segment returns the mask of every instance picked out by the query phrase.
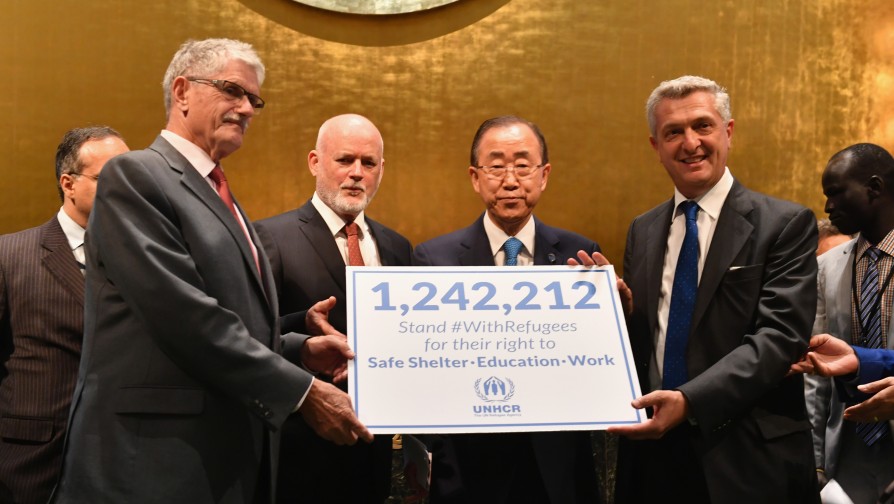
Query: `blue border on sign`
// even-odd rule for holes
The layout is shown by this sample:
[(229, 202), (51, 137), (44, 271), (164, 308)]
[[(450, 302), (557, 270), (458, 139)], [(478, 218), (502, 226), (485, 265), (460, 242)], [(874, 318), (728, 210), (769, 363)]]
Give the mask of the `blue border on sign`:
[[(396, 424), (368, 424), (367, 428), (382, 429), (436, 429), (443, 428), (448, 429), (462, 428), (523, 427), (603, 425), (637, 424), (642, 422), (643, 410), (634, 410), (637, 420), (575, 422), (505, 423), (497, 424), (493, 423), (483, 424), (414, 424), (410, 425)], [(353, 343), (352, 347), (356, 354), (358, 347), (358, 334), (356, 310), (357, 302), (357, 291), (356, 284), (358, 275), (372, 272), (353, 270), (350, 278), (353, 297), (352, 301)], [(628, 355), (623, 335), (622, 322), (618, 315), (619, 311), (616, 302), (616, 295), (609, 296), (612, 302), (617, 332), (624, 355)], [(624, 359), (631, 401), (636, 398), (633, 374), (626, 358)], [(525, 273), (552, 274), (580, 274), (583, 270), (569, 268), (568, 272), (551, 269), (547, 271), (529, 271)], [(477, 267), (466, 270), (455, 267), (450, 271), (426, 271), (426, 274), (441, 274), (474, 273)], [(418, 275), (421, 271), (399, 270), (401, 271), (389, 271), (388, 275), (398, 275), (405, 274)], [(359, 403), (359, 390), (355, 390), (353, 407), (358, 416), (360, 412)], [(355, 358), (351, 364), (354, 371), (355, 381), (359, 381), (359, 373), (360, 367), (358, 362)], [(594, 270), (591, 272), (603, 274), (607, 284), (612, 279), (608, 270)], [(488, 273), (507, 274), (512, 274), (514, 271), (492, 271)], [(378, 271), (373, 274), (382, 273)]]

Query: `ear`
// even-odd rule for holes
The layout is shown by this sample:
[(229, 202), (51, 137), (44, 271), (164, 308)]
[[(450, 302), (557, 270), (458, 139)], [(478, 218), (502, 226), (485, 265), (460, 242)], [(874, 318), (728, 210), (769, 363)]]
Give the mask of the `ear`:
[(886, 186), (884, 180), (878, 175), (873, 175), (866, 181), (865, 185), (867, 189), (868, 196), (872, 199), (877, 198), (884, 194), (886, 190)]
[(657, 151), (658, 148), (656, 139), (652, 136), (650, 136), (649, 139), (650, 145), (651, 145), (653, 149)]
[(478, 170), (475, 166), (469, 166), (469, 173), (471, 182), (476, 193), (480, 193), (480, 180)]
[(73, 188), (74, 182), (76, 177), (74, 175), (67, 173), (60, 175), (60, 185), (66, 198), (72, 199), (74, 190)]
[(319, 169), (320, 158), (319, 153), (315, 150), (311, 150), (308, 155), (308, 166), (309, 170), (314, 177), (316, 177)]
[(545, 190), (547, 186), (548, 180), (549, 175), (551, 171), (551, 164), (547, 162), (542, 168), (542, 173), (541, 188), (540, 186), (541, 191)]
[(729, 147), (731, 147), (735, 121), (731, 118), (726, 128), (727, 136), (728, 134), (728, 139), (727, 139)]
[(173, 81), (171, 87), (171, 108), (186, 112), (188, 109), (188, 101), (187, 92), (190, 86), (190, 82), (183, 76), (178, 76)]
[(379, 173), (377, 179), (377, 185), (380, 185), (382, 179), (384, 174), (385, 164), (385, 162), (384, 157), (381, 161), (379, 169)]

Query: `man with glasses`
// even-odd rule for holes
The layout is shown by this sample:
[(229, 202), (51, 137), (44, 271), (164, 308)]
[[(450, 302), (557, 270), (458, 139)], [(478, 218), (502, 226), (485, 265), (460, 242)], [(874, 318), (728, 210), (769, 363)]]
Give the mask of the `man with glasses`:
[[(420, 244), (413, 253), (418, 265), (445, 266), (543, 265), (566, 264), (569, 259), (593, 260), (605, 264), (596, 243), (580, 235), (544, 224), (531, 214), (546, 187), (551, 170), (546, 142), (543, 135), (535, 124), (516, 116), (502, 116), (487, 120), (479, 128), (473, 140), (468, 171), (473, 188), (484, 202), (485, 212), (471, 226)], [(601, 501), (588, 432), (537, 432), (533, 433), (461, 434), (427, 437), (426, 441), (432, 451), (432, 481), (430, 497), (432, 504), (453, 503), (544, 503), (559, 504), (592, 503)]]
[(129, 150), (117, 131), (105, 126), (95, 126), (67, 131), (57, 149), (55, 175), (62, 208), (47, 222), (40, 226), (0, 237), (0, 435), (0, 502), (14, 502), (20, 504), (42, 504), (47, 501), (58, 476), (61, 465), (64, 432), (76, 379), (82, 342), (84, 302), (84, 233), (93, 203), (98, 177), (108, 159)]
[(162, 81), (169, 122), (150, 148), (116, 158), (105, 167), (88, 229), (88, 254), (84, 346), (73, 403), (63, 468), (55, 502), (272, 503), (278, 460), (278, 430), (289, 415), (296, 411), (322, 436), (341, 445), (372, 437), (355, 416), (346, 394), (295, 364), (300, 362), (309, 370), (344, 376), (350, 352), (343, 338), (333, 335), (310, 338), (293, 333), (279, 336), (277, 295), (267, 259), (250, 222), (233, 197), (221, 167), (222, 160), (241, 146), (246, 129), (263, 102), (258, 96), (265, 68), (250, 45), (225, 38), (186, 42), (175, 55)]

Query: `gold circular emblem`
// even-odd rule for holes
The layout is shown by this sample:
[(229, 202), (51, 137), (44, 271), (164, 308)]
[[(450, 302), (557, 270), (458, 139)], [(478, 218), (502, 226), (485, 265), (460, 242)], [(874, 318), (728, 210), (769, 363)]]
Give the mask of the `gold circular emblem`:
[(331, 11), (354, 14), (366, 14), (385, 15), (402, 14), (421, 11), (443, 6), (459, 0), (292, 0), (299, 3)]

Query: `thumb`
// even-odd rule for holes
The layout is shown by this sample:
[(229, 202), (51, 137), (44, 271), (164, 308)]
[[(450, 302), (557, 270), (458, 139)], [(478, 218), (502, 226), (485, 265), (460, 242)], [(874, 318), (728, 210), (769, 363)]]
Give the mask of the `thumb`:
[(334, 296), (330, 296), (330, 297), (317, 303), (318, 310), (323, 311), (328, 311), (332, 310), (335, 306), (337, 302), (336, 298)]
[(864, 384), (858, 386), (858, 389), (862, 392), (869, 394), (874, 394), (894, 384), (894, 380), (889, 377), (881, 380)]

